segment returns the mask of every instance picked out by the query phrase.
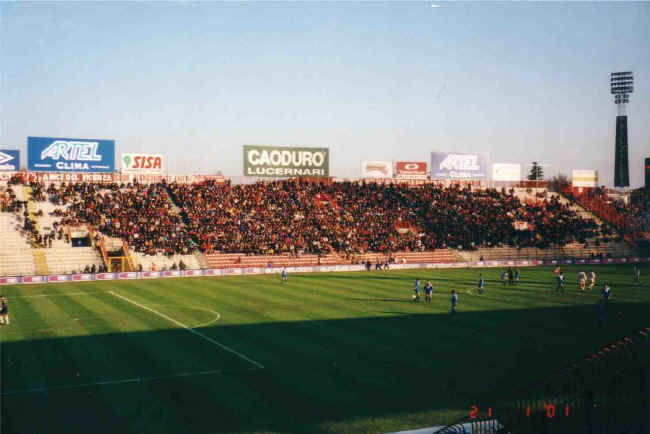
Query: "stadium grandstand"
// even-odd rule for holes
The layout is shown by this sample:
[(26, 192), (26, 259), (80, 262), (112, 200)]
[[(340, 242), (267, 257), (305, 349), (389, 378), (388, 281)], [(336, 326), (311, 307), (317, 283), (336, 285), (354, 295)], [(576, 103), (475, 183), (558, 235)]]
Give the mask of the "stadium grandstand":
[(648, 84), (650, 2), (440, 2), (20, 2), (0, 2), (0, 434), (290, 434), (650, 434), (650, 88)]
[[(636, 254), (633, 236), (642, 236), (648, 218), (648, 195), (639, 195), (636, 205), (606, 201), (599, 190), (579, 196), (551, 193), (544, 189), (517, 188), (505, 189), (447, 186), (432, 182), (419, 185), (374, 183), (365, 181), (325, 182), (294, 179), (241, 185), (211, 181), (190, 184), (166, 183), (44, 183), (15, 176), (2, 191), (2, 237), (13, 246), (27, 245), (32, 251), (0, 261), (0, 275), (27, 274), (70, 273), (111, 268), (120, 271), (245, 267), (283, 266), (403, 262), (454, 262), (486, 260), (593, 258), (630, 257)], [(108, 254), (117, 251), (128, 260), (112, 265)]]

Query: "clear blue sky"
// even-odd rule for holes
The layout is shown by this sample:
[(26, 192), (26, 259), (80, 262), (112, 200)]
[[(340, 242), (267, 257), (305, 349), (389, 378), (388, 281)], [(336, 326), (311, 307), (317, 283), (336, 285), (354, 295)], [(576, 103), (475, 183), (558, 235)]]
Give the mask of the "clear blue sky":
[(119, 152), (160, 152), (166, 155), (170, 172), (242, 174), (242, 144), (323, 146), (331, 148), (331, 173), (345, 177), (359, 177), (361, 159), (427, 160), (431, 151), (484, 151), (492, 162), (530, 163), (534, 159), (551, 165), (550, 174), (578, 169), (598, 169), (602, 184), (612, 185), (616, 109), (608, 89), (610, 71), (634, 70), (636, 88), (628, 108), (631, 184), (642, 185), (642, 157), (650, 156), (650, 3), (617, 2), (613, 3), (441, 3), (434, 9), (431, 2), (350, 3), (0, 3), (0, 145), (26, 152), (26, 136), (48, 136), (116, 139)]

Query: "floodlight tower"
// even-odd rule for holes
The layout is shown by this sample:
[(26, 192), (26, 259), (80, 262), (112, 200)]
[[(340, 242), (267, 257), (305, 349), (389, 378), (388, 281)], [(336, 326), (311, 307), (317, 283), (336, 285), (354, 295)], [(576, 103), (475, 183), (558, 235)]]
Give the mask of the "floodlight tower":
[(628, 141), (627, 116), (626, 107), (629, 100), (629, 96), (633, 91), (633, 74), (630, 70), (625, 72), (617, 72), (611, 73), (610, 81), (611, 93), (615, 98), (615, 103), (618, 108), (616, 123), (615, 152), (615, 176), (614, 183), (615, 187), (629, 187)]

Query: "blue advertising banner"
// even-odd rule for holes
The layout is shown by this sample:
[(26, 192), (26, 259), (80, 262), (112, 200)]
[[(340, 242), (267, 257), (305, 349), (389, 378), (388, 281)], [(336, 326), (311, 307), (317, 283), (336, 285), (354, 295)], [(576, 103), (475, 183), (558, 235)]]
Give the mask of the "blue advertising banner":
[(57, 172), (115, 172), (115, 140), (83, 139), (38, 137), (28, 137), (27, 149), (28, 155), (27, 162), (28, 170), (34, 171)]
[(0, 149), (0, 171), (18, 171), (20, 162), (18, 150), (8, 150)]
[(431, 179), (438, 179), (475, 180), (487, 180), (489, 171), (486, 155), (478, 153), (453, 153), (431, 152)]

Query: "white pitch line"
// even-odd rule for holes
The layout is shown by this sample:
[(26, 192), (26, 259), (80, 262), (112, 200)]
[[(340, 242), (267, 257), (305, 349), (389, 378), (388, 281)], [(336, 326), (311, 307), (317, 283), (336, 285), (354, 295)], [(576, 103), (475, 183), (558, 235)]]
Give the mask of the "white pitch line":
[(128, 298), (116, 293), (110, 290), (109, 293), (143, 309), (147, 310), (185, 329), (189, 332), (231, 353), (236, 355), (254, 365), (260, 369), (264, 369), (264, 366), (260, 363), (246, 356), (227, 346), (220, 343), (184, 324), (168, 316)]
[(47, 392), (61, 390), (67, 390), (100, 386), (131, 383), (144, 382), (195, 376), (233, 373), (257, 370), (259, 368), (242, 368), (240, 369), (220, 369), (200, 371), (184, 372), (174, 374), (146, 377), (138, 377), (125, 379), (111, 380), (74, 384), (63, 385), (48, 387), (42, 387), (26, 389), (9, 390), (5, 392), (0, 393), (0, 396), (6, 396)]
[[(60, 293), (46, 294), (24, 295), (19, 295), (11, 296), (11, 298), (27, 298), (44, 297), (65, 296), (88, 295), (106, 293), (103, 291), (95, 291), (91, 292), (76, 292)], [(196, 325), (191, 328), (198, 328), (205, 327), (220, 320), (220, 313), (210, 309), (198, 307), (188, 306), (177, 306), (177, 307), (189, 309), (198, 310), (209, 312), (216, 315), (216, 317), (207, 322)]]
[(80, 292), (58, 293), (47, 294), (25, 295), (20, 295), (8, 296), (8, 298), (27, 298), (44, 297), (61, 296), (84, 295), (89, 295), (103, 293), (103, 291), (96, 291), (94, 292)]
[[(186, 307), (184, 308), (191, 309), (200, 310), (216, 314), (215, 318), (207, 322), (195, 326), (192, 328), (198, 328), (205, 327), (215, 322), (219, 321), (220, 317), (219, 313), (210, 309), (194, 307)], [(183, 306), (178, 306), (181, 307)]]

